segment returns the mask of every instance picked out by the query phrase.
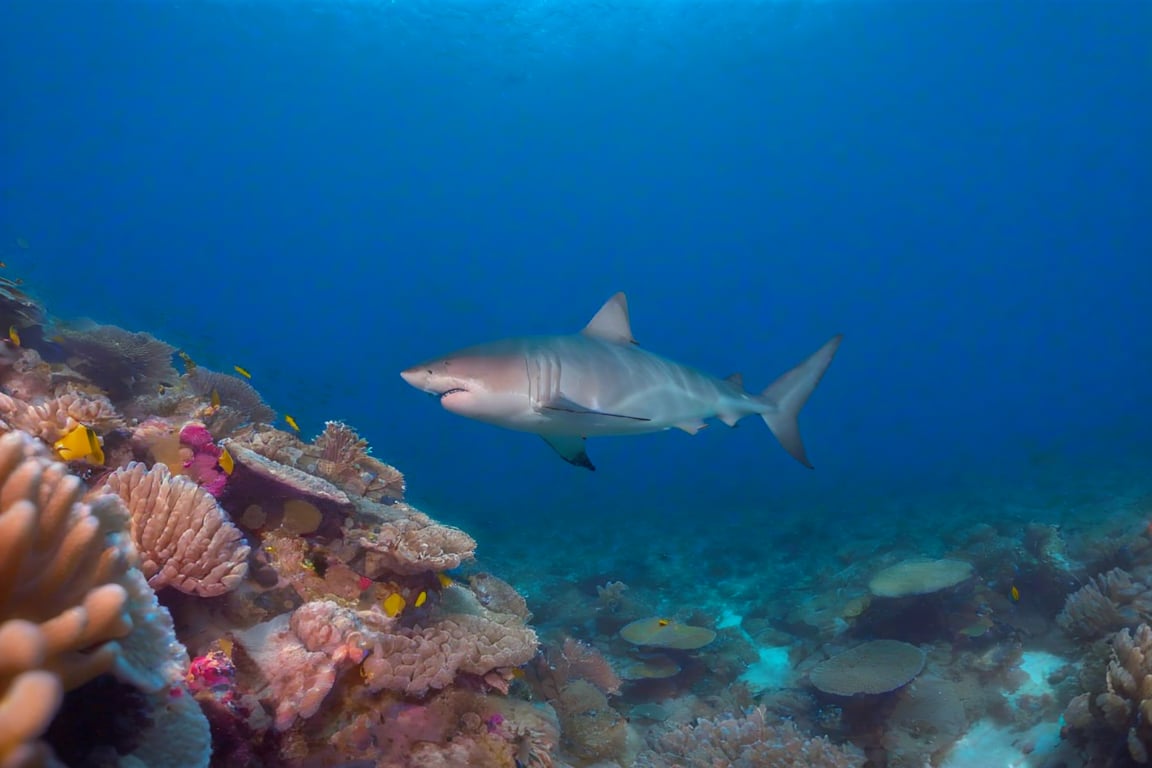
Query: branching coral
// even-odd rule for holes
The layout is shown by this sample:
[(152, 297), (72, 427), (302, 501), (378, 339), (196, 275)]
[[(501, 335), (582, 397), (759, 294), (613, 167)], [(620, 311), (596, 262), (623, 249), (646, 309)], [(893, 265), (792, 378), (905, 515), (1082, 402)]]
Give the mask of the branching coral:
[(330, 421), (325, 423), (325, 430), (314, 441), (307, 455), (315, 458), (315, 471), (353, 494), (365, 497), (373, 501), (397, 500), (403, 498), (405, 489), (404, 477), (398, 470), (371, 456), (367, 441), (363, 439), (349, 426), (340, 422)]
[(242, 535), (210, 494), (188, 478), (172, 475), (164, 464), (157, 464), (150, 471), (142, 463), (134, 462), (108, 476), (107, 487), (124, 500), (131, 515), (131, 535), (143, 557), (141, 569), (154, 589), (172, 586), (184, 592), (205, 596), (219, 595), (236, 587), (247, 573), (249, 549)]
[(1152, 620), (1152, 587), (1120, 568), (1116, 568), (1093, 578), (1088, 584), (1068, 597), (1063, 610), (1056, 619), (1059, 625), (1072, 636), (1085, 639), (1095, 639), (1125, 627), (1134, 626), (1142, 621)]
[(1112, 655), (1106, 671), (1107, 690), (1094, 697), (1089, 693), (1081, 693), (1070, 702), (1064, 716), (1068, 734), (1087, 741), (1090, 746), (1102, 754), (1114, 753), (1117, 734), (1124, 734), (1129, 754), (1138, 764), (1148, 764), (1152, 750), (1152, 627), (1142, 623), (1133, 634), (1123, 628), (1112, 638)]
[(719, 765), (728, 768), (857, 768), (865, 763), (864, 757), (854, 749), (835, 746), (823, 738), (806, 738), (790, 720), (770, 724), (764, 710), (759, 708), (743, 716), (696, 720), (694, 724), (681, 726), (656, 738), (649, 749), (641, 753), (634, 764), (636, 768), (714, 768)]

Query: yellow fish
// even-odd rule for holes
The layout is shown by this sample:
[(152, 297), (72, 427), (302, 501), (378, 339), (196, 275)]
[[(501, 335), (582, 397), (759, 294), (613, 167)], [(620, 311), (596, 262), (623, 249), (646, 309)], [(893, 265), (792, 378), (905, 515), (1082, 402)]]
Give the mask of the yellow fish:
[(413, 603), (414, 607), (420, 607), (426, 602), (427, 598), (427, 592), (422, 590), (418, 594)]
[(445, 574), (441, 572), (436, 574), (437, 579), (441, 587), (444, 588), (450, 587), (454, 582), (452, 578)]
[(21, 347), (21, 339), (15, 325), (11, 325), (8, 332), (8, 337), (12, 344), (17, 347)]
[(213, 408), (219, 408), (221, 404), (221, 401), (219, 393), (217, 389), (213, 388), (210, 394), (210, 403)]
[(181, 350), (176, 353), (185, 367), (186, 373), (196, 369), (197, 365), (185, 351)]
[(95, 465), (104, 465), (105, 457), (97, 435), (91, 428), (85, 425), (79, 425), (54, 443), (53, 447), (58, 457), (64, 461), (83, 461)]
[(233, 367), (236, 372), (240, 375), (247, 379), (251, 379), (252, 377), (250, 372), (246, 369), (238, 365), (234, 365)]
[(228, 658), (231, 659), (234, 646), (234, 642), (232, 639), (225, 637), (221, 637), (218, 641), (219, 647)]
[(295, 419), (290, 415), (284, 415), (284, 419), (287, 424), (296, 432), (300, 432), (300, 428), (297, 423)]
[(392, 593), (383, 601), (382, 606), (386, 615), (393, 618), (400, 614), (406, 605), (405, 599), (398, 593)]
[(234, 469), (235, 463), (233, 458), (226, 448), (222, 449), (217, 463), (226, 475), (231, 475)]
[(1010, 589), (1010, 595), (1013, 601), (1018, 602), (1020, 599), (1020, 593), (1016, 585), (1012, 585)]

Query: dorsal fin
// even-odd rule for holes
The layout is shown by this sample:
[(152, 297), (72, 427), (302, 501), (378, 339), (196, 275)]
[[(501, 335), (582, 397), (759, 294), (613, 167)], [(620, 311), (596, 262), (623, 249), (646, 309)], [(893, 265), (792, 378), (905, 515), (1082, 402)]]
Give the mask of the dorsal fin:
[(732, 384), (743, 391), (743, 378), (741, 373), (737, 372), (731, 374), (723, 380)]
[(610, 342), (620, 344), (636, 344), (631, 331), (626, 296), (622, 291), (612, 296), (602, 307), (582, 331), (584, 335)]

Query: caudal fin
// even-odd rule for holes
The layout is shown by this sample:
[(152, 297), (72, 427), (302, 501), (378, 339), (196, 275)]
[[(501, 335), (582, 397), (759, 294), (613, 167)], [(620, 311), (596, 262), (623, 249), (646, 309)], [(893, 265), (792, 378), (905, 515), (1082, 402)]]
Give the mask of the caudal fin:
[(780, 377), (760, 394), (760, 398), (768, 405), (775, 406), (769, 411), (761, 414), (763, 419), (781, 445), (795, 458), (807, 467), (812, 468), (805, 451), (799, 430), (798, 417), (800, 411), (820, 381), (831, 362), (842, 340), (842, 335), (836, 335), (802, 363)]

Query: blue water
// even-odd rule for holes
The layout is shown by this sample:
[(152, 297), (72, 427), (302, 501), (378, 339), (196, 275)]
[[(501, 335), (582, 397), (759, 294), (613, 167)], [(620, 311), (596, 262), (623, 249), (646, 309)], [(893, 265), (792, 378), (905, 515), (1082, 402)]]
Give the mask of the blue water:
[[(204, 366), (244, 365), (268, 401), (314, 435), (330, 417), (349, 421), (407, 475), (415, 502), (478, 533), (482, 550), (498, 554), (505, 537), (591, 527), (609, 539), (626, 519), (672, 531), (693, 521), (733, 519), (755, 534), (790, 512), (859, 518), (866, 504), (1043, 472), (1146, 467), (1152, 412), (1152, 5), (1145, 2), (564, 2), (553, 0), (490, 2), (7, 0), (0, 7), (0, 257), (52, 311), (148, 331), (183, 347)], [(845, 345), (801, 419), (814, 472), (792, 461), (761, 424), (589, 442), (596, 474), (565, 465), (536, 438), (468, 421), (445, 411), (399, 379), (400, 369), (457, 347), (506, 335), (577, 331), (616, 290), (628, 292), (636, 337), (648, 348), (722, 376), (738, 369), (757, 390), (840, 331)]]

